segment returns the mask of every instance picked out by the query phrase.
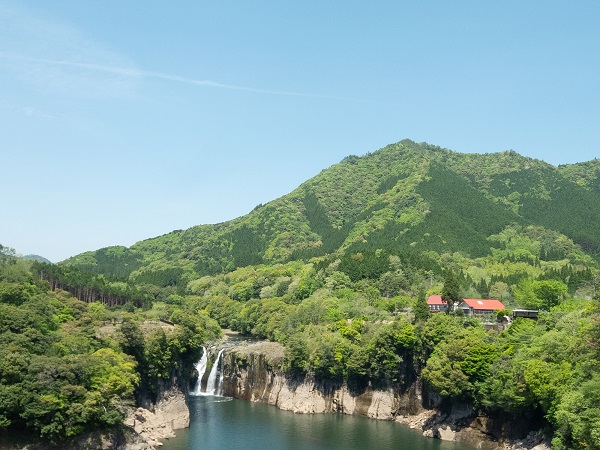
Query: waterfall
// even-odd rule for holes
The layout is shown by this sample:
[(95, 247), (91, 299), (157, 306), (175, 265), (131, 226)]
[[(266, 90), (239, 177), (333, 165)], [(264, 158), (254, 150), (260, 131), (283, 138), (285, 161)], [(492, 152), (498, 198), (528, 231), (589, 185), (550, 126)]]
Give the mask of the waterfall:
[(221, 356), (220, 373), (219, 380), (215, 394), (216, 395), (222, 396), (224, 388), (223, 384), (224, 378), (224, 360)]
[(222, 384), (223, 370), (221, 370), (221, 376), (217, 381), (217, 374), (219, 367), (219, 363), (222, 356), (223, 350), (222, 348), (219, 352), (211, 369), (207, 383), (206, 390), (207, 395), (219, 395), (222, 391)]
[(206, 370), (208, 355), (206, 348), (203, 345), (202, 348), (203, 352), (200, 360), (194, 365), (198, 373), (198, 379), (196, 384), (193, 390), (190, 394), (191, 395), (197, 396), (201, 394), (201, 387), (202, 379)]

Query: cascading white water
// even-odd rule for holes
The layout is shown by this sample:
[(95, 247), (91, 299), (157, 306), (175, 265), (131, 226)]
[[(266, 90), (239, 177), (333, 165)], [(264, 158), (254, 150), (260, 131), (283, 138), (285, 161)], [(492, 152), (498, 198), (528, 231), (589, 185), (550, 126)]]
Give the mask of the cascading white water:
[[(211, 395), (219, 395), (220, 391), (219, 388), (219, 384), (223, 385), (222, 384), (222, 379), (217, 380), (217, 375), (219, 367), (219, 363), (223, 352), (223, 348), (219, 352), (211, 369), (207, 383), (206, 390), (206, 394)], [(221, 369), (221, 374), (223, 372)]]
[(202, 379), (206, 370), (207, 363), (208, 357), (208, 353), (205, 347), (202, 346), (203, 353), (200, 360), (194, 365), (198, 373), (198, 379), (196, 384), (193, 390), (190, 394), (196, 396), (201, 395), (201, 385)]
[(221, 361), (220, 368), (220, 374), (219, 379), (216, 390), (215, 395), (222, 396), (223, 392), (224, 371), (224, 360), (222, 356), (220, 360)]

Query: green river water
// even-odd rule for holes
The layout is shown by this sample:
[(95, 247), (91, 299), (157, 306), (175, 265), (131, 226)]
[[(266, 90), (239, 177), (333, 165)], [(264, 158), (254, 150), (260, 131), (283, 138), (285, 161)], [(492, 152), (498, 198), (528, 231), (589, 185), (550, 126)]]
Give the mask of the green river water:
[(248, 450), (356, 450), (360, 449), (389, 450), (473, 450), (464, 445), (423, 437), (420, 432), (397, 423), (339, 414), (320, 414), (302, 415), (280, 410), (273, 406), (214, 396), (190, 397), (191, 424), (189, 429), (177, 430), (177, 437), (164, 442), (163, 450), (205, 449)]

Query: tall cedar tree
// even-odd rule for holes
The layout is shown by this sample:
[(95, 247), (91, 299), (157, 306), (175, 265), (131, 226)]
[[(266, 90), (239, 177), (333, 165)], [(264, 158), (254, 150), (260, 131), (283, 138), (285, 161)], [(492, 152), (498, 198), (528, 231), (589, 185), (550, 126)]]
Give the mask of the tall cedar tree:
[(460, 288), (457, 277), (451, 269), (448, 269), (445, 274), (445, 278), (441, 296), (443, 301), (447, 303), (447, 308), (446, 312), (448, 313), (452, 312), (453, 305), (457, 302), (459, 302), (462, 300), (460, 296)]
[(423, 322), (428, 319), (430, 314), (425, 291), (421, 289), (419, 292), (417, 300), (415, 306), (414, 310), (415, 322)]

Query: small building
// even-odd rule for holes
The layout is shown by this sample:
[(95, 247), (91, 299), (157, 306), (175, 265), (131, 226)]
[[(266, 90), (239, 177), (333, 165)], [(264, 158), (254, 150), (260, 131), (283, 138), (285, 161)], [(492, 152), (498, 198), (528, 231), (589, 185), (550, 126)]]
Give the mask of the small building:
[(447, 302), (443, 301), (441, 295), (432, 295), (427, 299), (427, 303), (429, 307), (429, 311), (431, 312), (435, 312), (446, 311), (448, 306)]
[(493, 299), (465, 299), (459, 304), (458, 308), (462, 309), (466, 317), (467, 316), (482, 318), (488, 321), (495, 311), (502, 311), (506, 309), (504, 305), (499, 300)]
[(539, 310), (521, 309), (514, 309), (513, 312), (512, 316), (513, 320), (520, 317), (523, 318), (529, 318), (537, 321)]

